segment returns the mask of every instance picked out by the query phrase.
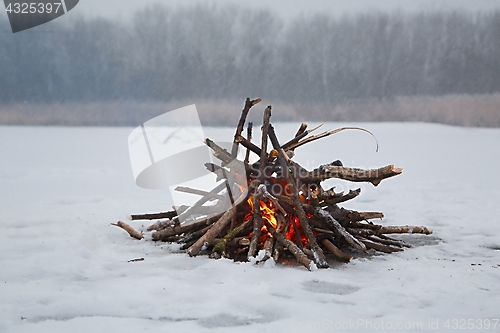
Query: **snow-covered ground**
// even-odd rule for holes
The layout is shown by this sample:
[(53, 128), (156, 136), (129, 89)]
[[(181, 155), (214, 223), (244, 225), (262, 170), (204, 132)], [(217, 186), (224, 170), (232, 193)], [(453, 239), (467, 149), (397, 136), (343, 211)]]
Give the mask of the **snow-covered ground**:
[[(0, 332), (202, 332), (214, 330), (222, 332), (392, 331), (454, 331), (468, 327), (472, 331), (500, 331), (500, 207), (500, 130), (451, 127), (427, 124), (359, 124), (374, 132), (380, 142), (380, 151), (376, 154), (373, 139), (363, 132), (344, 132), (297, 149), (296, 160), (308, 168), (339, 159), (346, 165), (366, 168), (391, 164), (404, 168), (403, 175), (383, 181), (377, 188), (361, 183), (362, 195), (343, 206), (359, 210), (385, 212), (383, 224), (425, 225), (435, 230), (432, 236), (411, 235), (404, 238), (416, 246), (401, 253), (358, 257), (348, 264), (338, 264), (336, 268), (311, 272), (302, 267), (285, 267), (268, 263), (263, 266), (200, 257), (190, 258), (173, 246), (143, 240), (137, 241), (109, 223), (126, 219), (128, 214), (168, 210), (172, 203), (166, 191), (145, 190), (135, 186), (128, 157), (127, 138), (132, 128), (0, 127)], [(275, 124), (279, 138), (284, 142), (295, 133), (299, 124)], [(217, 139), (232, 139), (233, 129), (214, 129), (207, 134)], [(331, 181), (344, 191), (359, 185)], [(323, 129), (332, 129), (345, 124), (325, 124)], [(139, 229), (144, 230), (142, 222), (129, 222)], [(135, 258), (146, 258), (140, 262), (126, 262)]]

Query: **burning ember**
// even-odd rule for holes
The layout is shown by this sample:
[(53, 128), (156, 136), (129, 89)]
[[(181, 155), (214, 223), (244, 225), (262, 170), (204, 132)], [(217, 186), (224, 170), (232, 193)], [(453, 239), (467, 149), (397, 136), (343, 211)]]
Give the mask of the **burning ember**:
[[(249, 110), (262, 100), (247, 99), (237, 127), (231, 152), (225, 150), (209, 139), (204, 140), (222, 164), (205, 163), (206, 168), (215, 174), (222, 183), (210, 192), (187, 188), (177, 188), (177, 190), (203, 196), (198, 202), (190, 207), (180, 207), (173, 211), (154, 214), (132, 215), (132, 220), (149, 219), (160, 220), (148, 228), (154, 241), (177, 242), (191, 256), (205, 253), (214, 258), (226, 257), (236, 260), (261, 262), (272, 258), (276, 262), (290, 262), (290, 257), (311, 270), (317, 268), (327, 268), (331, 260), (351, 261), (352, 257), (349, 253), (373, 250), (389, 253), (404, 250), (405, 242), (386, 236), (395, 233), (432, 233), (427, 227), (411, 226), (385, 226), (374, 224), (367, 220), (384, 218), (380, 212), (360, 212), (341, 208), (338, 204), (355, 198), (361, 193), (360, 189), (352, 190), (347, 193), (335, 192), (333, 188), (327, 190), (322, 187), (322, 181), (332, 178), (344, 179), (354, 182), (368, 182), (376, 186), (384, 179), (401, 174), (403, 169), (391, 165), (377, 169), (367, 170), (344, 167), (339, 160), (310, 171), (292, 160), (296, 149), (312, 141), (349, 129), (359, 130), (373, 134), (362, 128), (346, 127), (313, 135), (309, 135), (318, 128), (307, 130), (307, 124), (302, 124), (294, 137), (284, 144), (280, 143), (270, 122), (271, 106), (265, 108), (262, 129), (262, 141), (259, 147), (251, 142), (252, 123), (248, 124), (247, 138), (241, 136)], [(123, 221), (114, 224), (126, 230), (132, 237), (140, 239), (144, 236)], [(247, 149), (244, 162), (236, 159), (238, 145)], [(255, 154), (261, 159), (253, 164), (249, 162), (249, 154)], [(223, 213), (213, 214), (213, 207), (227, 207)], [(231, 194), (231, 202), (226, 202), (222, 193)], [(209, 206), (203, 204), (209, 201), (215, 201), (215, 205)], [(236, 162), (244, 167), (239, 168), (233, 167)], [(230, 179), (240, 181), (232, 185)]]

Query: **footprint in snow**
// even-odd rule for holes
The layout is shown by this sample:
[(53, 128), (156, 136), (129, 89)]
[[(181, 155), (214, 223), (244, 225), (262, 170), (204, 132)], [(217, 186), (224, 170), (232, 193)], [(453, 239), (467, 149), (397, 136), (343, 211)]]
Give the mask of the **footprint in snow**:
[(307, 291), (324, 294), (345, 295), (353, 293), (361, 289), (355, 286), (344, 284), (315, 280), (310, 281), (306, 281), (302, 283), (302, 288)]
[(253, 325), (251, 324), (268, 323), (280, 319), (278, 316), (270, 314), (263, 314), (260, 316), (254, 318), (244, 317), (239, 317), (227, 314), (219, 314), (209, 317), (200, 319), (198, 322), (200, 325), (206, 328), (231, 327), (244, 326)]

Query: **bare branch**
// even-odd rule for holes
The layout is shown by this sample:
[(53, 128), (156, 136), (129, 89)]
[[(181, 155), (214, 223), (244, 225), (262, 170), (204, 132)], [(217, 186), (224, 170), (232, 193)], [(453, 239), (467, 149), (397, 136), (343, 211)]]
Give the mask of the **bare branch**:
[(324, 132), (314, 136), (312, 136), (294, 144), (293, 144), (286, 148), (292, 150), (301, 146), (305, 144), (316, 140), (322, 138), (332, 135), (345, 130), (358, 130), (366, 132), (370, 134), (375, 139), (376, 143), (376, 151), (378, 151), (378, 141), (373, 133), (363, 128), (357, 127), (344, 127), (333, 130)]
[(116, 222), (118, 223), (111, 223), (111, 225), (117, 226), (125, 230), (130, 236), (139, 240), (141, 240), (144, 236), (139, 232), (133, 228), (133, 227), (126, 223), (121, 221)]
[[(251, 107), (261, 102), (261, 101), (260, 97), (254, 100), (250, 100), (250, 98), (247, 98), (238, 123), (235, 135), (235, 140), (237, 136), (239, 136), (243, 132), (243, 128), (249, 111), (250, 111)], [(232, 159), (235, 159), (237, 154), (238, 145), (236, 141), (234, 141), (232, 147), (231, 153), (230, 155)]]
[(348, 180), (354, 182), (369, 182), (376, 186), (383, 180), (401, 174), (404, 169), (394, 167), (394, 165), (390, 165), (377, 169), (366, 170), (355, 168), (350, 168), (338, 166), (327, 165), (306, 173), (301, 173), (300, 178), (303, 182), (308, 183), (320, 182), (326, 179), (333, 178)]
[(208, 197), (214, 199), (224, 199), (224, 196), (214, 193), (201, 190), (197, 189), (190, 188), (188, 187), (179, 186), (175, 188), (176, 191), (181, 192), (192, 194), (200, 195), (201, 196)]

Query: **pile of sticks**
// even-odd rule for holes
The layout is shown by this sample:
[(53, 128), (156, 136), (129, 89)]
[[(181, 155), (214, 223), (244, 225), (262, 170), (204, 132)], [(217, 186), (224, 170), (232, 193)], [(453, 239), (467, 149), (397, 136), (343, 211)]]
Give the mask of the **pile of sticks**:
[[(148, 228), (154, 241), (177, 242), (191, 256), (206, 254), (213, 258), (227, 257), (237, 260), (260, 262), (273, 258), (275, 262), (285, 262), (296, 261), (310, 270), (329, 267), (329, 258), (349, 262), (353, 257), (348, 253), (367, 252), (371, 249), (387, 253), (401, 251), (409, 245), (386, 235), (391, 234), (411, 233), (432, 234), (431, 230), (422, 226), (385, 226), (368, 222), (373, 219), (380, 219), (385, 216), (379, 212), (361, 212), (340, 208), (339, 204), (355, 198), (361, 193), (360, 189), (351, 190), (347, 193), (336, 193), (333, 188), (326, 190), (320, 185), (325, 179), (335, 178), (356, 182), (368, 182), (376, 186), (384, 179), (401, 174), (403, 169), (390, 165), (377, 169), (367, 170), (345, 167), (338, 160), (310, 171), (304, 168), (292, 159), (296, 149), (310, 142), (347, 129), (355, 129), (371, 133), (365, 129), (354, 127), (346, 127), (313, 135), (309, 135), (318, 128), (308, 130), (306, 124), (302, 124), (294, 137), (284, 144), (280, 142), (271, 123), (271, 106), (267, 107), (264, 112), (260, 147), (252, 143), (252, 122), (247, 125), (247, 137), (242, 136), (247, 116), (251, 108), (261, 101), (247, 99), (235, 133), (231, 151), (222, 148), (208, 138), (204, 143), (212, 149), (215, 157), (222, 162), (220, 166), (209, 162), (205, 166), (223, 182), (210, 192), (181, 187), (176, 190), (203, 196), (196, 204), (190, 207), (179, 207), (175, 210), (163, 213), (132, 215), (132, 220), (159, 220)], [(223, 201), (225, 191), (231, 191), (232, 184), (228, 184), (227, 175), (231, 174), (235, 177), (245, 177), (248, 186), (232, 193), (239, 195), (224, 212), (214, 215), (209, 212), (219, 201)], [(246, 151), (242, 172), (228, 167), (236, 158), (239, 145), (245, 147)], [(113, 224), (125, 229), (133, 238), (142, 239), (143, 235), (124, 222)], [(256, 154), (260, 160), (249, 164), (250, 154)], [(197, 216), (189, 221), (184, 219), (191, 216)], [(213, 204), (205, 207), (208, 201)]]

